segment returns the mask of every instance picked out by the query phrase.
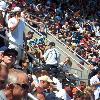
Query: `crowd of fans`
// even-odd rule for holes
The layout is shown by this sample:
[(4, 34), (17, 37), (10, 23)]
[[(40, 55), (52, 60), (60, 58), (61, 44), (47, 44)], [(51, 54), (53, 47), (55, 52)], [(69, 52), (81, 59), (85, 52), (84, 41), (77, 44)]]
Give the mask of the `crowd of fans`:
[[(66, 0), (62, 0), (62, 2), (59, 0), (1, 0), (0, 3), (0, 100), (28, 100), (32, 99), (27, 97), (30, 93), (39, 100), (99, 100), (100, 98), (100, 45), (99, 20), (99, 7), (97, 6), (98, 10), (94, 10), (95, 8), (95, 4), (92, 9), (91, 7), (92, 14), (90, 13), (88, 7), (85, 11), (84, 4), (88, 1), (84, 2), (78, 2)], [(66, 57), (64, 61), (60, 63), (60, 55), (61, 55), (54, 45), (57, 45), (53, 42), (50, 42), (48, 45), (42, 44), (32, 46), (28, 45), (30, 40), (34, 38), (34, 34), (30, 31), (25, 35), (25, 23), (26, 21), (33, 27), (37, 28), (40, 33), (46, 37), (48, 37), (47, 31), (51, 33), (63, 42), (68, 46), (69, 46), (82, 57), (86, 60), (92, 64), (90, 66), (89, 81), (88, 87), (84, 81), (80, 81), (77, 85), (77, 79), (73, 74), (69, 73), (73, 62), (71, 61), (69, 57)], [(37, 60), (42, 61), (39, 65), (33, 57), (37, 58)], [(36, 16), (32, 16), (33, 13)], [(44, 20), (40, 20), (41, 17)], [(5, 39), (2, 37), (4, 35)], [(98, 3), (97, 5), (99, 5), (99, 1)]]

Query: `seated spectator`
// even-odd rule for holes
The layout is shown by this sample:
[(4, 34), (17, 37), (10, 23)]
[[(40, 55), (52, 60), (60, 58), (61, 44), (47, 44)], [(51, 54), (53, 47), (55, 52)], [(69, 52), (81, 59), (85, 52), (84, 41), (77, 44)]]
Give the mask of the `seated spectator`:
[(0, 98), (1, 98), (0, 100), (2, 100), (2, 99), (5, 100), (22, 100), (23, 97), (24, 99), (27, 95), (29, 87), (28, 84), (28, 79), (27, 75), (23, 72), (15, 69), (10, 69), (9, 71), (8, 78), (7, 87), (3, 90), (0, 91)]
[(64, 61), (59, 64), (63, 67), (63, 71), (65, 72), (69, 72), (71, 68), (72, 64), (72, 63), (69, 57), (66, 57)]
[(30, 73), (29, 68), (28, 70), (29, 65), (29, 61), (28, 58), (23, 58), (23, 59), (19, 61), (19, 66), (20, 66), (22, 71), (28, 74)]

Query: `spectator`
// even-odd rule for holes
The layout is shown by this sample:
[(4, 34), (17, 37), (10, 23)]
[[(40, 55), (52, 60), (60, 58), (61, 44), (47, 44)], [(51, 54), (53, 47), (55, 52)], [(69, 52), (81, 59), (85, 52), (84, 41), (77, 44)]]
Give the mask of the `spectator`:
[[(24, 35), (25, 23), (23, 19), (21, 19), (21, 8), (17, 7), (16, 7), (12, 10), (14, 13), (14, 17), (10, 18), (8, 22), (9, 34), (8, 36), (10, 40), (14, 42), (23, 47), (24, 38), (23, 35), (24, 37), (23, 33)], [(13, 48), (17, 50), (18, 52), (19, 61), (23, 56), (23, 54), (22, 49), (17, 46), (16, 46), (13, 44), (9, 43), (9, 48)]]
[(95, 96), (95, 100), (98, 100), (96, 99), (100, 98), (100, 70), (98, 70), (98, 73), (90, 79), (90, 84), (93, 86), (95, 86), (94, 94)]
[(14, 49), (8, 49), (4, 51), (2, 61), (1, 63), (5, 64), (6, 66), (7, 64), (7, 67), (11, 68), (12, 66), (13, 68), (16, 60), (16, 56), (17, 58), (18, 52)]
[(61, 62), (60, 64), (63, 68), (64, 73), (65, 72), (69, 72), (71, 68), (72, 64), (72, 63), (69, 57), (66, 57), (64, 62)]
[(49, 78), (51, 77), (49, 77), (45, 75), (46, 76), (43, 76), (39, 77), (39, 81), (40, 81), (39, 85), (36, 89), (37, 97), (39, 100), (47, 100), (45, 99), (46, 95), (44, 91), (45, 91), (46, 88), (47, 90), (50, 84), (50, 83), (54, 82)]
[(65, 100), (71, 100), (71, 98), (68, 94), (70, 93), (71, 89), (69, 85), (67, 83), (65, 86), (64, 84), (64, 89), (58, 90), (60, 91), (56, 93), (56, 95), (57, 97), (62, 99)]
[(28, 89), (29, 88), (28, 83), (28, 78), (26, 74), (21, 71), (14, 69), (10, 69), (9, 72), (8, 76), (8, 80), (7, 87), (5, 89), (0, 91), (0, 99), (3, 100), (1, 99), (6, 100), (22, 100), (23, 97), (24, 99), (27, 95)]
[(52, 74), (56, 73), (55, 74), (54, 76), (58, 75), (57, 74), (57, 69), (59, 62), (60, 56), (59, 52), (55, 47), (55, 43), (54, 42), (50, 42), (49, 45), (49, 49), (45, 52), (43, 56), (46, 63), (46, 67), (47, 71), (50, 71), (50, 67), (51, 69)]

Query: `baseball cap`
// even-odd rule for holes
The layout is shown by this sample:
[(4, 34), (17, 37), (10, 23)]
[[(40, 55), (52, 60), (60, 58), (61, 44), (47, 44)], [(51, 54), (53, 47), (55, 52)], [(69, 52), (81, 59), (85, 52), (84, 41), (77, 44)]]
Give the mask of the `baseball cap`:
[(46, 75), (39, 77), (40, 82), (41, 81), (45, 81), (51, 83), (53, 82), (50, 78), (49, 76)]
[(9, 54), (17, 56), (18, 54), (18, 52), (14, 49), (7, 49), (4, 51), (4, 55), (8, 55)]
[(11, 11), (14, 12), (20, 12), (21, 10), (21, 8), (20, 7), (16, 7)]
[(50, 42), (49, 45), (51, 46), (55, 46), (55, 43), (54, 42)]

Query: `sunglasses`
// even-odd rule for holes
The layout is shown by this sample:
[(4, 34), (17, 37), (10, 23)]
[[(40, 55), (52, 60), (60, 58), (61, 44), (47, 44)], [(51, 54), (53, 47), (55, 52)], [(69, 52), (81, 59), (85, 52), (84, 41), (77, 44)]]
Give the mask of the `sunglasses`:
[(8, 82), (5, 80), (0, 80), (0, 84), (4, 84)]
[(27, 84), (23, 84), (15, 83), (22, 88), (22, 89), (27, 90), (29, 89), (29, 85)]

